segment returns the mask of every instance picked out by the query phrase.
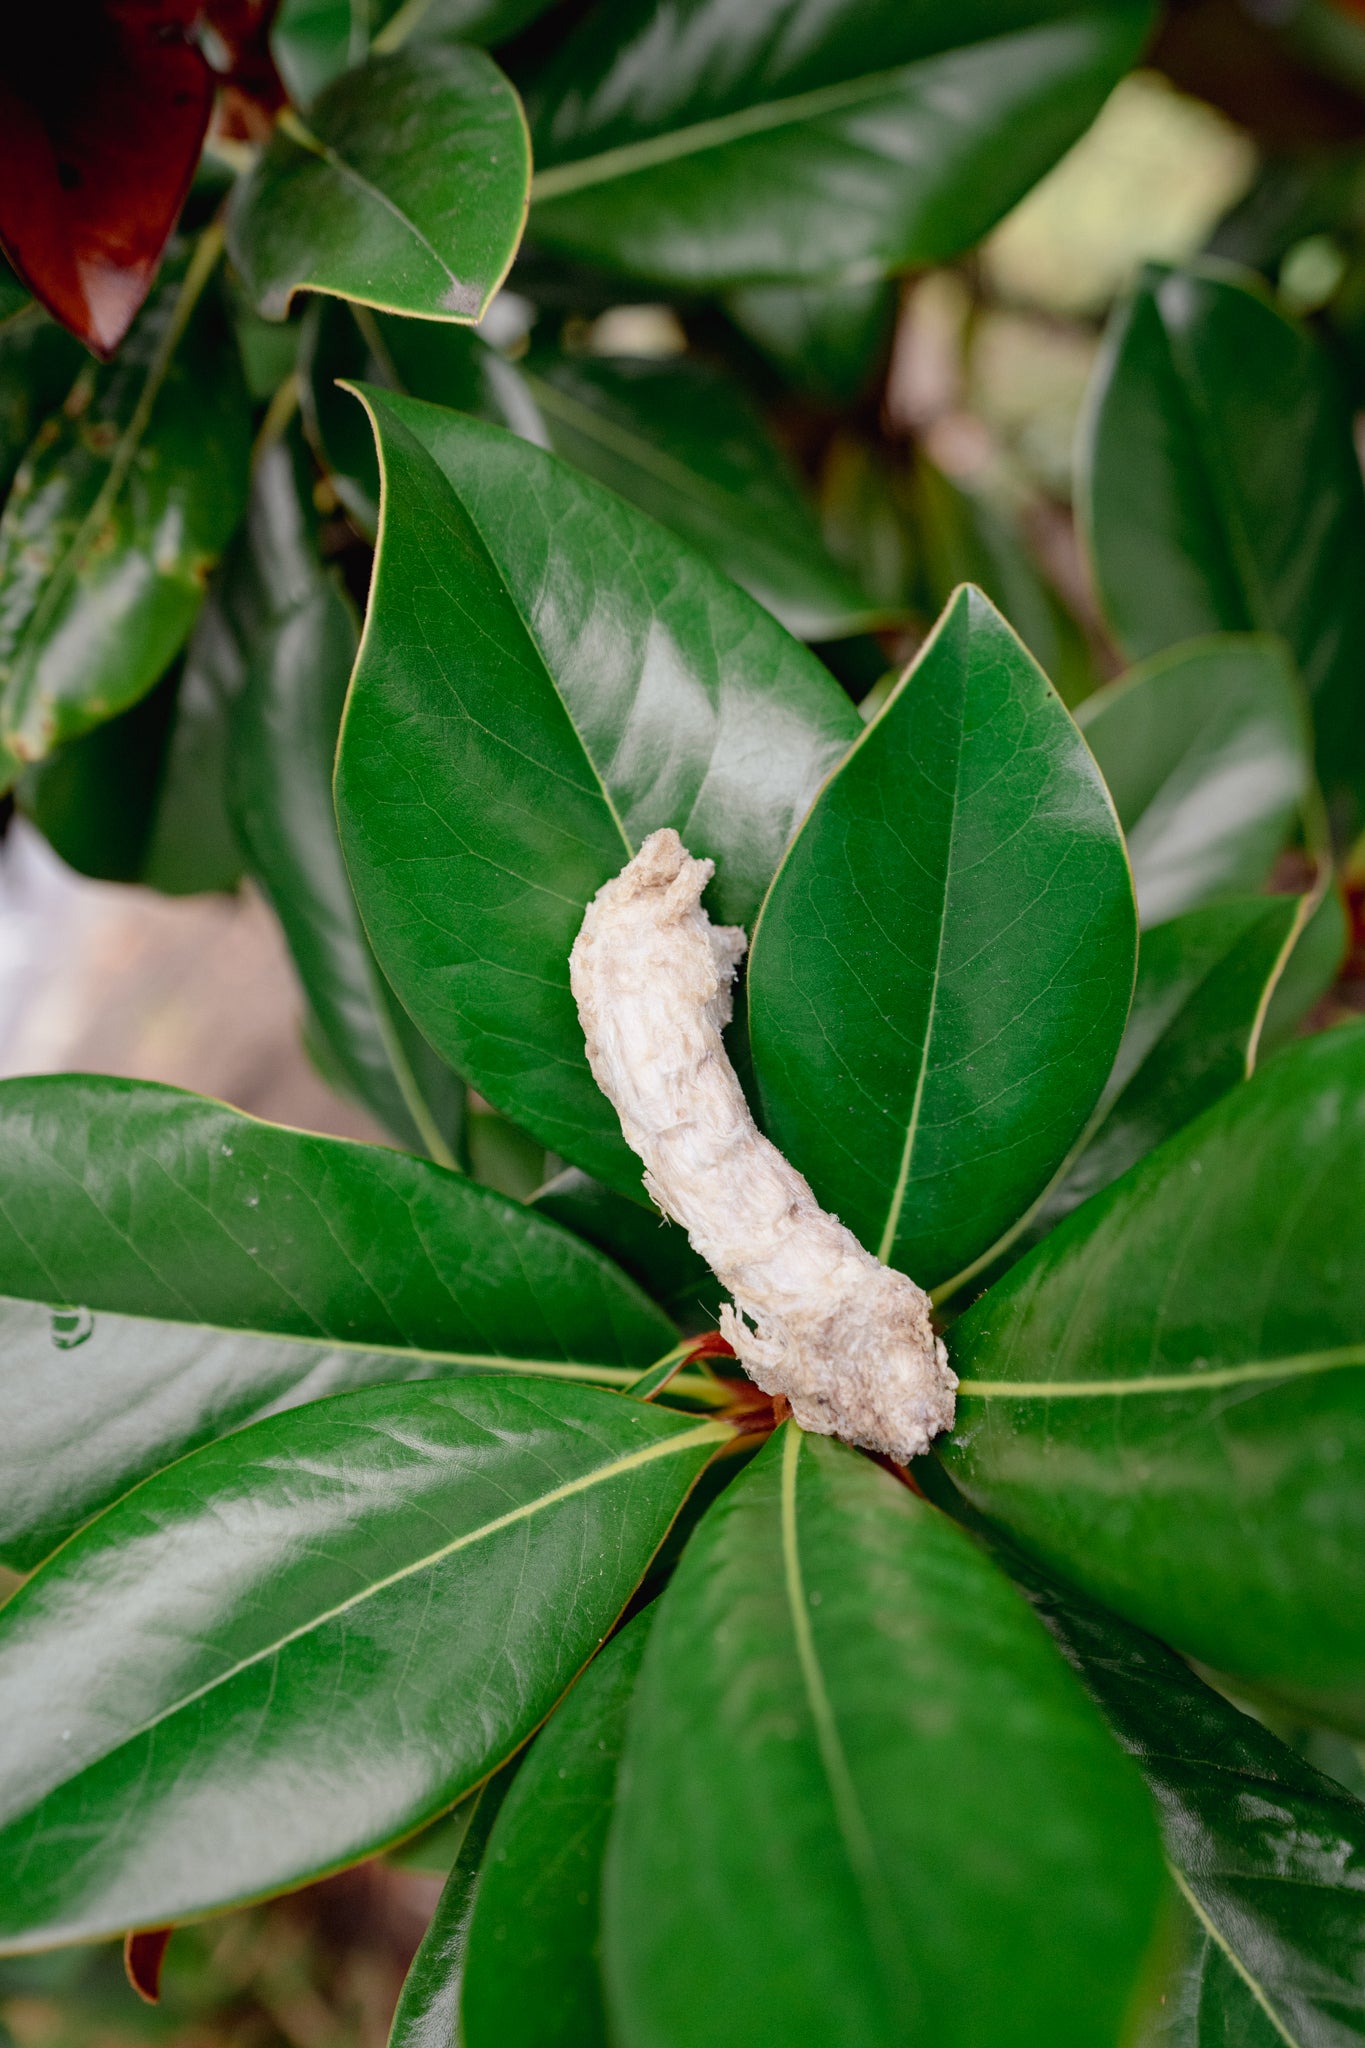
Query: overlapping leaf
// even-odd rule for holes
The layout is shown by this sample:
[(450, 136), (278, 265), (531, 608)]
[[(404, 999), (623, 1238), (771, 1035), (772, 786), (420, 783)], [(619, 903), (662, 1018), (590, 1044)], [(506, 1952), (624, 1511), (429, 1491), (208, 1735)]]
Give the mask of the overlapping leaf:
[(512, 261), (524, 222), (530, 166), (528, 141), (517, 95), (490, 57), (451, 38), (437, 38), (372, 59), (333, 82), (309, 109), (307, 121), (286, 110), (261, 161), (234, 192), (228, 230), (232, 255), (262, 313), (283, 319), (295, 291), (310, 289), (425, 318), (469, 322), (480, 318)]
[(1161, 1878), (1155, 1832), (1140, 1786), (1026, 1607), (961, 1531), (855, 1452), (787, 1425), (706, 1515), (658, 1607), (631, 1709), (605, 1880), (604, 1960), (613, 2036), (640, 2048), (750, 2048), (817, 2039), (863, 2048), (910, 2038), (950, 2048), (1007, 2039), (1013, 2048), (1111, 2048), (1149, 1936)]
[(0, 1450), (0, 1529), (6, 1558), (27, 1565), (126, 1487), (188, 1449), (273, 1408), (381, 1380), (436, 1377), (509, 1364), (550, 1375), (580, 1373), (622, 1385), (672, 1344), (673, 1327), (606, 1258), (534, 1213), (438, 1168), (397, 1153), (274, 1127), (172, 1089), (96, 1078), (56, 1077), (0, 1086), (0, 1296), (6, 1297), (0, 1370), (7, 1424)]
[(1311, 735), (1296, 674), (1283, 643), (1266, 637), (1217, 635), (1171, 650), (1098, 692), (1081, 705), (1077, 718), (1104, 775), (1125, 832), (1142, 922), (1151, 925), (1211, 901), (1261, 887), (1312, 789)]
[(647, 1609), (599, 1654), (533, 1747), (493, 1829), (469, 1927), (460, 1998), (461, 2038), (467, 2048), (591, 2048), (607, 2039), (599, 1966), (602, 1867), (629, 1707), (651, 1620)]
[(195, 621), (209, 569), (232, 534), (245, 501), (251, 419), (234, 346), (215, 301), (201, 297), (216, 249), (209, 236), (184, 271), (161, 284), (113, 366), (86, 369), (25, 462), (0, 518), (0, 779), (11, 782), (20, 768), (135, 702), (163, 675)]
[(234, 688), (228, 783), (234, 824), (252, 871), (276, 910), (310, 1006), (312, 1023), (348, 1091), (360, 1099), (402, 1143), (452, 1165), (460, 1145), (464, 1091), (407, 1018), (374, 959), (353, 897), (338, 838), (331, 786), (336, 739), (357, 642), (355, 619), (340, 583), (319, 561), (306, 477), (291, 447), (277, 444), (257, 462), (248, 524), (223, 595), (224, 618), (234, 637), (240, 676)]
[(1288, 1049), (1063, 1224), (953, 1325), (953, 1360), (962, 1378), (957, 1427), (940, 1454), (963, 1493), (1050, 1567), (1185, 1652), (1274, 1693), (1317, 1719), (1365, 1733), (1365, 1612), (1358, 1596), (1365, 1513), (1357, 1475), (1365, 1447), (1365, 1309), (1360, 1234), (1365, 1207), (1365, 1027), (1347, 1026)]
[(723, 1292), (719, 1282), (691, 1246), (682, 1230), (662, 1215), (600, 1184), (577, 1168), (566, 1168), (532, 1195), (534, 1207), (608, 1254), (686, 1329), (697, 1330), (714, 1324)]
[(271, 27), (270, 43), (274, 60), (295, 102), (305, 105), (344, 72), (365, 61), (372, 50), (392, 50), (411, 40), (419, 43), (430, 37), (458, 36), (464, 42), (490, 46), (514, 34), (547, 7), (548, 0), (281, 0)]
[(338, 493), (361, 525), (372, 532), (377, 521), (378, 469), (370, 435), (351, 398), (326, 387), (338, 375), (370, 381), (489, 420), (557, 453), (691, 542), (801, 637), (831, 639), (895, 617), (895, 607), (876, 606), (828, 554), (798, 480), (736, 382), (695, 359), (578, 358), (545, 351), (514, 365), (472, 332), (362, 315), (363, 335), (341, 314), (318, 322), (310, 356), (309, 402), (314, 435), (335, 473)]
[(0, 1693), (7, 1738), (0, 1775), (0, 1948), (11, 1952), (171, 1921), (295, 1884), (366, 1855), (449, 1806), (524, 1742), (610, 1628), (727, 1425), (695, 1421), (588, 1387), (483, 1379), (456, 1384), (370, 1388), (263, 1421), (195, 1453), (125, 1496), (28, 1581), (0, 1613)]
[(822, 791), (777, 873), (753, 941), (748, 986), (755, 1073), (772, 1136), (867, 1246), (930, 1286), (965, 1266), (1019, 1216), (1065, 1154), (1104, 1087), (1120, 1039), (1132, 986), (1135, 934), (1131, 887), (1116, 819), (1084, 742), (1035, 662), (981, 594), (967, 588), (953, 601), (927, 648)]
[(708, 366), (687, 358), (649, 360), (575, 358), (545, 354), (531, 357), (522, 372), (555, 451), (689, 540), (801, 638), (830, 640), (886, 622), (895, 615), (875, 605), (830, 558), (795, 476), (736, 384)]
[(1294, 2044), (1294, 2048), (1350, 2048), (1365, 2031), (1365, 1806), (1194, 1676), (1183, 1660), (1157, 1642), (1030, 1572), (1024, 1587), (1125, 1749), (1136, 1759), (1156, 1800), (1171, 1866), (1194, 1917), (1191, 1956), (1174, 2000), (1189, 2026), (1190, 2048), (1220, 2048), (1223, 2042)]
[(1017, 1254), (1082, 1202), (1106, 1186), (1250, 1074), (1256, 1058), (1262, 1026), (1305, 906), (1299, 898), (1252, 897), (1221, 903), (1171, 920), (1143, 934), (1132, 1006), (1117, 1058), (1099, 1103), (1060, 1173), (1008, 1244)]
[(497, 1107), (566, 1159), (629, 1193), (639, 1189), (639, 1168), (588, 1068), (566, 964), (587, 903), (656, 827), (675, 825), (694, 854), (715, 858), (714, 911), (723, 920), (749, 922), (796, 819), (857, 728), (857, 715), (827, 672), (753, 602), (663, 529), (551, 456), (483, 423), (390, 394), (369, 392), (386, 476), (384, 520), (365, 636), (343, 727), (337, 770), (338, 813), (353, 883), (378, 960), (429, 1042)]
[(1283, 316), (1248, 275), (1212, 266), (1192, 272), (1152, 273), (1116, 318), (1097, 377), (1083, 465), (1090, 543), (1102, 596), (1119, 639), (1134, 656), (1148, 655), (1192, 636), (1220, 630), (1278, 633), (1288, 643), (1313, 704), (1319, 774), (1346, 830), (1365, 800), (1365, 728), (1357, 652), (1365, 637), (1365, 585), (1357, 571), (1365, 547), (1365, 497), (1348, 412), (1333, 369), (1315, 341)]
[(687, 287), (766, 282), (852, 282), (949, 257), (977, 240), (1076, 139), (1139, 52), (1152, 17), (1144, 5), (1002, 7), (991, 0), (956, 8), (838, 0), (810, 21), (795, 0), (739, 12), (701, 0), (680, 7), (661, 0), (615, 0), (590, 12), (531, 90), (537, 166), (530, 231), (538, 244), (579, 259)]
[(215, 643), (213, 600), (200, 618), (185, 659), (133, 707), (67, 744), (19, 780), (15, 799), (69, 866), (96, 879), (145, 883), (172, 895), (233, 889), (241, 879), (243, 864), (226, 806), (227, 711), (203, 655)]
[(459, 2030), (459, 2003), (471, 1921), (482, 1880), (489, 1838), (495, 1821), (522, 1761), (518, 1756), (466, 1799), (442, 1826), (459, 1826), (461, 1839), (437, 1905), (402, 1987), (389, 2035), (389, 2048), (445, 2048), (462, 2039)]

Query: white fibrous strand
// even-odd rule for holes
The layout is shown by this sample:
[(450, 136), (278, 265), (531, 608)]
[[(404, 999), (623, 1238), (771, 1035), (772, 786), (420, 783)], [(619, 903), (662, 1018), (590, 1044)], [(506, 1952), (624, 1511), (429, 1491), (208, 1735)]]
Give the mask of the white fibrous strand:
[(657, 831), (590, 904), (570, 957), (570, 975), (595, 1079), (618, 1113), (626, 1141), (644, 1163), (646, 1189), (662, 1211), (680, 1226), (734, 1300), (721, 1310), (721, 1330), (760, 1389), (786, 1398), (799, 1425), (907, 1461), (953, 1424), (956, 1379), (932, 1327), (929, 1298), (908, 1276), (880, 1264), (836, 1217), (820, 1208), (808, 1183), (755, 1125), (721, 1037), (731, 1015), (732, 981), (748, 944), (743, 930), (713, 926), (700, 902), (714, 863), (692, 858), (673, 829)]

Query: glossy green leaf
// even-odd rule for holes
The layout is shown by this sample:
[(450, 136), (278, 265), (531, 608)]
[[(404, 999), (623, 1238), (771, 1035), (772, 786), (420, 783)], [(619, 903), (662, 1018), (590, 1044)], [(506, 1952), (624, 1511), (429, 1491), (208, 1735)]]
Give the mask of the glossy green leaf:
[(878, 606), (830, 559), (795, 473), (736, 384), (717, 370), (692, 358), (639, 359), (574, 357), (545, 354), (530, 357), (521, 370), (556, 452), (687, 539), (777, 616), (792, 633), (809, 640), (836, 639), (886, 622), (895, 615)]
[(639, 2048), (759, 2048), (812, 2040), (862, 2048), (909, 2039), (941, 2047), (1112, 2048), (1148, 1940), (1161, 1879), (1155, 1832), (1140, 1785), (1026, 1605), (962, 1531), (856, 1452), (786, 1425), (706, 1515), (657, 1609), (630, 1715), (604, 1885), (604, 1967), (614, 2036)]
[(1091, 551), (1104, 604), (1120, 640), (1134, 657), (1151, 654), (1189, 637), (1222, 629), (1279, 633), (1289, 645), (1312, 701), (1320, 778), (1347, 826), (1365, 801), (1365, 728), (1357, 652), (1365, 639), (1365, 581), (1357, 571), (1365, 549), (1365, 497), (1348, 414), (1331, 365), (1315, 341), (1281, 314), (1250, 275), (1211, 265), (1188, 273), (1152, 273), (1116, 317), (1097, 375), (1082, 463)]
[(62, 405), (86, 356), (79, 343), (32, 301), (5, 321), (0, 300), (0, 504), (8, 490), (21, 460), (41, 424)]
[(7, 1425), (0, 1444), (0, 1539), (5, 1557), (29, 1563), (124, 1488), (189, 1449), (274, 1407), (352, 1386), (515, 1365), (551, 1376), (579, 1374), (624, 1386), (674, 1342), (675, 1329), (608, 1260), (546, 1219), (429, 1163), (382, 1149), (275, 1127), (173, 1089), (95, 1077), (47, 1077), (0, 1084), (0, 1296), (6, 1297), (0, 1379)]
[(277, 444), (256, 465), (250, 513), (226, 599), (236, 633), (243, 673), (232, 714), (229, 789), (233, 820), (253, 874), (276, 910), (318, 1031), (344, 1086), (405, 1145), (452, 1165), (459, 1149), (464, 1090), (408, 1019), (374, 959), (353, 897), (338, 837), (331, 787), (337, 735), (358, 638), (353, 612), (335, 574), (325, 570), (319, 558), (306, 476), (289, 445)]
[(1066, 1153), (1103, 1089), (1120, 1039), (1132, 987), (1135, 941), (1132, 895), (1118, 827), (1094, 764), (1067, 712), (1023, 646), (980, 593), (968, 587), (955, 598), (920, 656), (822, 791), (776, 875), (755, 934), (747, 980), (755, 1073), (771, 1134), (818, 1194), (873, 1250), (929, 1287), (964, 1267), (1018, 1217)]
[(336, 78), (366, 59), (372, 50), (390, 50), (434, 36), (448, 36), (487, 47), (507, 39), (545, 10), (550, 0), (281, 0), (271, 26), (270, 45), (273, 58), (293, 101), (304, 106)]
[(857, 728), (857, 714), (824, 668), (745, 595), (663, 529), (553, 457), (485, 424), (390, 394), (369, 391), (385, 473), (386, 502), (365, 635), (341, 734), (336, 797), (351, 878), (377, 957), (429, 1042), (494, 1105), (564, 1158), (628, 1193), (640, 1189), (639, 1166), (589, 1071), (568, 980), (568, 955), (588, 901), (656, 827), (675, 825), (693, 853), (717, 860), (712, 909), (724, 921), (749, 922), (796, 819)]
[(1351, 1025), (1292, 1046), (1065, 1222), (954, 1324), (950, 1350), (961, 1379), (957, 1427), (940, 1452), (961, 1492), (1045, 1564), (1181, 1650), (1288, 1700), (1312, 1717), (1365, 1733), (1365, 1606), (1358, 1597), (1365, 1505), (1357, 1474), (1365, 1448), (1365, 1263), (1359, 1239), (1365, 1208), (1365, 1028)]
[(531, 232), (538, 245), (593, 263), (692, 288), (759, 282), (851, 283), (951, 257), (977, 240), (1078, 137), (1139, 53), (1152, 17), (1144, 5), (991, 4), (905, 7), (890, 0), (838, 0), (807, 20), (794, 0), (737, 10), (704, 0), (677, 7), (664, 0), (616, 0), (585, 18), (531, 92), (536, 161)]
[(655, 1211), (596, 1182), (576, 1168), (567, 1168), (534, 1193), (534, 1206), (609, 1255), (687, 1330), (694, 1331), (715, 1324), (724, 1290), (679, 1227)]
[(472, 1916), (481, 1885), (490, 1833), (522, 1762), (518, 1756), (461, 1804), (462, 1830), (460, 1842), (434, 1913), (402, 1987), (389, 2035), (389, 2048), (465, 2048), (459, 2032), (459, 2000)]
[(1203, 2048), (1262, 2040), (1295, 2048), (1351, 2048), (1365, 2031), (1365, 1806), (1197, 1678), (1176, 1654), (1107, 1613), (1070, 1597), (1054, 1584), (1030, 1574), (1024, 1587), (1119, 1741), (1138, 1763), (1154, 1796), (1175, 1881), (1195, 1917), (1192, 1976), (1196, 2024), (1192, 2039)]
[(534, 1745), (493, 1828), (470, 1924), (459, 2007), (462, 2048), (605, 2048), (607, 2034), (599, 1967), (602, 1868), (628, 1711), (650, 1626), (652, 1608), (639, 1615), (597, 1656)]
[(219, 304), (201, 296), (216, 252), (212, 237), (202, 241), (187, 271), (174, 264), (111, 365), (86, 364), (61, 412), (37, 438), (0, 518), (0, 780), (135, 702), (163, 675), (195, 622), (208, 570), (232, 534), (245, 500), (251, 419), (236, 352)]
[(726, 310), (737, 326), (794, 384), (817, 400), (839, 405), (849, 405), (867, 389), (889, 350), (900, 293), (893, 281), (878, 279), (846, 285), (745, 286), (726, 296)]
[(1249, 897), (1206, 907), (1152, 928), (1142, 936), (1133, 1000), (1121, 1045), (1102, 1097), (1066, 1164), (1010, 1242), (1016, 1255), (1248, 1076), (1255, 1064), (1263, 1020), (1306, 905), (1293, 897)]
[(796, 475), (734, 380), (692, 358), (648, 359), (570, 357), (547, 350), (513, 365), (473, 332), (363, 313), (349, 336), (336, 330), (346, 315), (316, 316), (308, 384), (313, 436), (335, 474), (337, 493), (366, 532), (377, 524), (378, 474), (371, 437), (352, 399), (326, 386), (338, 376), (374, 383), (509, 427), (524, 438), (554, 451), (689, 541), (803, 638), (834, 638), (892, 618), (896, 609), (873, 605), (854, 579), (831, 560)]
[(6, 1738), (0, 1785), (0, 1950), (17, 1951), (173, 1921), (284, 1888), (366, 1856), (441, 1811), (508, 1757), (538, 1725), (619, 1615), (697, 1475), (729, 1430), (588, 1387), (486, 1378), (439, 1385), (369, 1388), (261, 1421), (197, 1452), (137, 1487), (76, 1536), (0, 1610), (0, 1689)]
[(1282, 642), (1262, 637), (1217, 635), (1180, 647), (1152, 660), (1088, 698), (1077, 718), (1105, 777), (1125, 832), (1142, 921), (1152, 925), (1210, 901), (1260, 888), (1286, 842), (1312, 786), (1311, 738), (1294, 667)]
[(961, 582), (975, 582), (1009, 621), (1069, 706), (1088, 695), (1095, 683), (1093, 664), (1080, 629), (1036, 565), (1016, 522), (984, 494), (960, 488), (920, 452), (910, 473), (906, 506), (916, 559), (915, 594), (930, 616), (935, 616)]
[(380, 466), (369, 421), (349, 389), (339, 388), (340, 380), (376, 385), (434, 402), (501, 425), (542, 446), (549, 446), (548, 431), (516, 367), (467, 327), (404, 319), (319, 298), (305, 314), (301, 365), (303, 421), (312, 447), (352, 521), (365, 536), (373, 538), (379, 526)]
[(511, 263), (523, 226), (530, 168), (528, 140), (517, 94), (489, 56), (454, 40), (439, 38), (372, 59), (327, 87), (303, 119), (286, 109), (260, 162), (234, 192), (228, 227), (231, 254), (262, 314), (283, 319), (294, 293), (305, 288), (428, 319), (470, 322), (481, 317)]

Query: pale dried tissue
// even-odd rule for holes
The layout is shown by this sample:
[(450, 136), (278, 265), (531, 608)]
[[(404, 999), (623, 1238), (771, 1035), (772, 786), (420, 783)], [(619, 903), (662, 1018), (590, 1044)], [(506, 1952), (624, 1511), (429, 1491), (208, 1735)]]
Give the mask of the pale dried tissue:
[(838, 1219), (820, 1208), (806, 1180), (756, 1128), (721, 1038), (731, 1013), (731, 983), (748, 941), (741, 929), (713, 926), (700, 902), (714, 863), (692, 858), (673, 829), (653, 833), (629, 863), (590, 903), (570, 958), (571, 981), (595, 1079), (618, 1113), (625, 1139), (645, 1164), (645, 1187), (659, 1207), (678, 1224), (735, 1300), (721, 1311), (721, 1330), (758, 1386), (786, 1397), (800, 1426), (907, 1460), (953, 1423), (956, 1379), (931, 1325), (929, 1297), (908, 1277), (879, 1263)]

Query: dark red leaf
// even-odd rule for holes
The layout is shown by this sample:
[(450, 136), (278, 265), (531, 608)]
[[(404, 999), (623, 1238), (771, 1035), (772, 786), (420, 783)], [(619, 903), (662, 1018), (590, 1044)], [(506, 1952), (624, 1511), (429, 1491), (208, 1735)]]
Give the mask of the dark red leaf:
[(7, 18), (0, 41), (0, 244), (30, 288), (55, 317), (100, 355), (113, 353), (149, 290), (195, 169), (212, 102), (215, 78), (192, 36), (201, 0), (34, 0)]
[(125, 1937), (124, 1950), (125, 1971), (132, 1987), (145, 2002), (156, 2005), (160, 1998), (160, 1980), (165, 1953), (173, 1930), (169, 1927), (130, 1933)]

